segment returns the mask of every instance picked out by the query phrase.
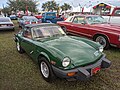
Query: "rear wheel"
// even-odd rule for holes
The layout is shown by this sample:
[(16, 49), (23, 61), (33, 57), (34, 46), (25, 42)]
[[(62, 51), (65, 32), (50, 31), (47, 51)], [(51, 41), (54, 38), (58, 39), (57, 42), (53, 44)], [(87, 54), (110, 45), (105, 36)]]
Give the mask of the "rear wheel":
[(55, 78), (55, 76), (52, 69), (50, 64), (47, 60), (47, 59), (43, 57), (41, 58), (40, 58), (39, 62), (40, 72), (44, 80), (48, 82), (52, 82)]
[(24, 51), (21, 47), (19, 42), (17, 40), (16, 45), (17, 50), (20, 54), (24, 53)]
[(99, 35), (95, 37), (94, 40), (95, 41), (100, 43), (104, 48), (104, 49), (108, 49), (110, 46), (109, 42), (107, 37), (102, 35)]

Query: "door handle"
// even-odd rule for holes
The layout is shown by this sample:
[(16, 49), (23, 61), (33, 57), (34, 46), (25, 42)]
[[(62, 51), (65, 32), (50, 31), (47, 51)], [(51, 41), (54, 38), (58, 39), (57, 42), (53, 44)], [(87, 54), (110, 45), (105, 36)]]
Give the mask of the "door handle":
[(31, 51), (30, 54), (33, 54), (34, 51)]

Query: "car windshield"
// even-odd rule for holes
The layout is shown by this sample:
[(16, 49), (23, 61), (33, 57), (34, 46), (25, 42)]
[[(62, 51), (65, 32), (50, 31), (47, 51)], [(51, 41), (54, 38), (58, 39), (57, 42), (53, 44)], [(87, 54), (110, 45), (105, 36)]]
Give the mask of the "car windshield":
[(89, 25), (90, 24), (100, 24), (107, 23), (105, 19), (103, 17), (99, 16), (90, 16), (86, 17), (86, 19)]
[(11, 21), (7, 18), (0, 18), (0, 22), (9, 22)]
[(57, 26), (44, 26), (40, 27), (35, 27), (31, 30), (33, 30), (33, 38), (38, 38), (36, 39), (41, 38), (39, 39), (43, 38), (46, 38), (60, 36), (64, 36), (65, 34), (63, 30), (62, 31), (61, 27)]

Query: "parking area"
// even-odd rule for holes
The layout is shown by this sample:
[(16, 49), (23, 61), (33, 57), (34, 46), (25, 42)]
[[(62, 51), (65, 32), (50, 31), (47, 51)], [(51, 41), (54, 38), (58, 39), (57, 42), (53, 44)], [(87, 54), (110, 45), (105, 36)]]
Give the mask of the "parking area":
[(14, 21), (15, 27), (15, 31), (0, 31), (0, 90), (49, 90), (89, 90), (118, 90), (120, 87), (120, 49), (111, 47), (109, 50), (105, 50), (104, 52), (107, 56), (108, 59), (112, 61), (112, 63), (111, 67), (105, 70), (106, 71), (103, 70), (94, 76), (88, 81), (87, 82), (79, 81), (75, 81), (69, 82), (63, 79), (56, 79), (52, 84), (48, 83), (42, 79), (42, 77), (39, 72), (39, 69), (38, 64), (37, 66), (35, 62), (33, 62), (31, 58), (29, 58), (27, 54), (20, 54), (16, 51), (16, 47), (15, 43), (13, 39), (15, 33), (16, 33), (20, 30), (18, 27), (17, 21)]

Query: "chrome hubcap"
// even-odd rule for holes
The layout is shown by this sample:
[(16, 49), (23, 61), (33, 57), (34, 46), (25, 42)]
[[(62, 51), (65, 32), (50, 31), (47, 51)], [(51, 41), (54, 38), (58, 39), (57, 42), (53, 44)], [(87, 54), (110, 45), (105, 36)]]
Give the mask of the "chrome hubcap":
[(49, 77), (49, 70), (47, 64), (45, 62), (41, 62), (41, 71), (44, 77), (47, 78)]
[(103, 45), (104, 48), (106, 45), (106, 39), (104, 37), (100, 36), (96, 38), (96, 42), (98, 42), (102, 45)]

